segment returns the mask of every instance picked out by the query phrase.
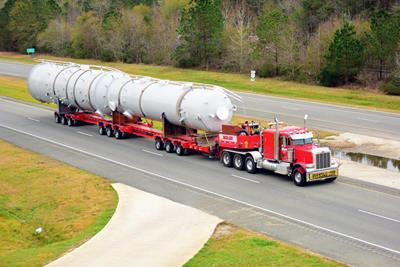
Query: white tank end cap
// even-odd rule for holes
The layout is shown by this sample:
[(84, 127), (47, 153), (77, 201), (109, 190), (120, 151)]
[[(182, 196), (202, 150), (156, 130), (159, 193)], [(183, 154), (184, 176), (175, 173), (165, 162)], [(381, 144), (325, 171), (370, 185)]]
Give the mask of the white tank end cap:
[(125, 111), (124, 110), (123, 115), (129, 118), (130, 118), (134, 117), (127, 111)]
[(227, 120), (229, 117), (229, 109), (226, 107), (219, 107), (216, 112), (216, 114), (218, 118), (219, 119), (223, 121)]
[(109, 101), (109, 106), (112, 111), (115, 111), (117, 107), (116, 108), (116, 103), (113, 101)]
[(89, 70), (90, 68), (90, 66), (88, 65), (82, 65), (80, 66), (82, 70)]

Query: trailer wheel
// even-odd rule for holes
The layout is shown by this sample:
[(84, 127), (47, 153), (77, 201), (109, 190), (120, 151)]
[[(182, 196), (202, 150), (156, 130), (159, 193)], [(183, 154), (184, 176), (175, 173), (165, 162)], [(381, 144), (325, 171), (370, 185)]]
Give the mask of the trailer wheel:
[(185, 150), (179, 143), (176, 147), (176, 154), (179, 156), (181, 156), (185, 154)]
[(75, 125), (75, 121), (72, 119), (71, 118), (67, 118), (67, 124), (70, 128), (71, 127)]
[(105, 133), (105, 128), (103, 126), (99, 125), (98, 127), (98, 131), (100, 135), (105, 135), (106, 131)]
[(302, 173), (299, 168), (296, 168), (293, 172), (292, 176), (294, 184), (297, 186), (304, 186), (306, 184), (306, 180), (305, 173)]
[(233, 158), (233, 165), (235, 169), (239, 170), (243, 170), (244, 166), (244, 159), (242, 155), (240, 154), (235, 154)]
[(166, 142), (165, 147), (165, 151), (168, 153), (173, 153), (174, 151), (174, 145), (170, 142)]
[(113, 130), (112, 128), (108, 127), (106, 127), (106, 134), (108, 137), (112, 137), (114, 135)]
[(121, 131), (117, 129), (117, 131), (116, 129), (114, 135), (116, 139), (122, 139), (122, 132)]
[(62, 125), (66, 125), (67, 124), (67, 120), (66, 120), (65, 116), (62, 115), (60, 119), (60, 121)]
[(224, 166), (227, 167), (232, 167), (232, 158), (231, 153), (227, 151), (223, 151), (221, 158), (221, 160)]
[(157, 138), (155, 141), (155, 148), (158, 150), (163, 150), (164, 148), (164, 144), (160, 138)]
[(256, 170), (256, 165), (252, 156), (247, 156), (245, 160), (245, 168), (248, 173), (252, 173), (252, 174), (256, 173), (257, 169)]
[(60, 117), (56, 112), (54, 115), (54, 119), (56, 123), (60, 123), (61, 121)]

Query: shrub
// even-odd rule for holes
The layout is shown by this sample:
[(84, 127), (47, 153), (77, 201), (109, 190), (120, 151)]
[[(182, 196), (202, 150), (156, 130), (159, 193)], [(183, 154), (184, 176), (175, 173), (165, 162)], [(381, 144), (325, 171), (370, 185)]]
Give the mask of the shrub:
[(389, 78), (388, 81), (381, 86), (381, 90), (383, 90), (386, 94), (393, 95), (400, 95), (400, 69), (399, 71), (392, 73)]
[(267, 63), (257, 69), (257, 76), (264, 78), (276, 76), (275, 75), (276, 70), (274, 65)]

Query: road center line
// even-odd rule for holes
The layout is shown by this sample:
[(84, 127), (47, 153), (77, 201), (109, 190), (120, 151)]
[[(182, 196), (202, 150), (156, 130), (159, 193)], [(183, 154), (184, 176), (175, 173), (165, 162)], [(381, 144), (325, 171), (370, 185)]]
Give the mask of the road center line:
[(156, 155), (162, 157), (163, 157), (163, 155), (155, 152), (149, 151), (145, 149), (142, 149), (142, 151), (143, 151), (150, 154)]
[(400, 251), (393, 249), (374, 243), (365, 240), (346, 234), (333, 230), (299, 219), (292, 217), (288, 215), (265, 208), (231, 197), (200, 187), (165, 176), (143, 169), (127, 164), (108, 158), (74, 147), (65, 144), (43, 137), (36, 135), (2, 124), (0, 124), (0, 127), (2, 127), (28, 136), (63, 147), (92, 157), (107, 161), (114, 164), (134, 170), (165, 180), (188, 187), (194, 189), (238, 203), (244, 205), (255, 208), (260, 210), (294, 222), (308, 226), (317, 229), (324, 231), (356, 241), (365, 244), (400, 255)]
[(246, 178), (232, 174), (231, 176), (237, 178), (241, 179), (255, 183), (261, 183), (258, 181)]
[(27, 119), (32, 121), (39, 122), (40, 122), (40, 120), (29, 117), (27, 117)]
[(359, 209), (358, 211), (362, 213), (369, 214), (369, 215), (381, 218), (392, 221), (399, 223), (400, 223), (400, 220), (395, 219), (391, 218), (385, 216), (370, 212)]
[(87, 136), (92, 137), (93, 135), (79, 131), (77, 131), (77, 133), (83, 135)]

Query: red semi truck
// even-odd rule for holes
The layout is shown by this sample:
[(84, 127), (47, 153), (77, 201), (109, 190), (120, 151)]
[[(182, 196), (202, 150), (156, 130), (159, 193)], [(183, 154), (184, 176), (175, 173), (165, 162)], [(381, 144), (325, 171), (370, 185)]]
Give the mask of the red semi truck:
[(304, 127), (282, 127), (277, 120), (264, 129), (258, 124), (253, 122), (245, 122), (239, 125), (224, 125), (219, 133), (208, 134), (199, 132), (197, 130), (171, 124), (163, 115), (162, 119), (162, 130), (155, 129), (152, 122), (147, 122), (139, 117), (128, 118), (117, 112), (113, 112), (112, 117), (107, 119), (95, 113), (87, 113), (74, 110), (60, 104), (58, 111), (54, 114), (56, 122), (71, 126), (83, 123), (97, 125), (99, 134), (120, 139), (132, 135), (144, 137), (154, 140), (156, 150), (164, 150), (168, 153), (175, 153), (180, 156), (193, 152), (199, 152), (211, 157), (219, 158), (223, 165), (227, 167), (233, 167), (238, 170), (245, 170), (250, 173), (256, 173), (260, 168), (291, 177), (297, 186), (302, 186), (310, 182), (321, 180), (332, 182), (338, 177), (338, 163), (332, 159), (330, 149), (313, 143), (313, 135)]

